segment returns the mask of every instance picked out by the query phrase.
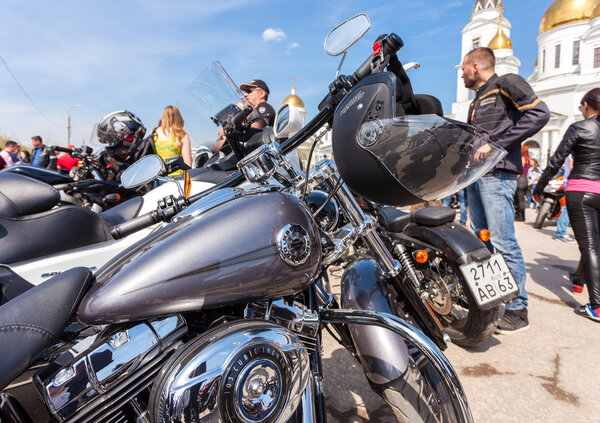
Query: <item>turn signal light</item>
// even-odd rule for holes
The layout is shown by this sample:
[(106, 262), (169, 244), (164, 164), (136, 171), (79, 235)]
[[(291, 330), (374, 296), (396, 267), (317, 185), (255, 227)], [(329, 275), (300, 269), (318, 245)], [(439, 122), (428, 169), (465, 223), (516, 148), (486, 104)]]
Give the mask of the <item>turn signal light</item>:
[(418, 263), (425, 264), (428, 260), (428, 253), (424, 250), (418, 250), (413, 254), (415, 259)]
[(489, 241), (491, 236), (489, 230), (485, 229), (481, 229), (483, 230), (480, 230), (478, 236), (481, 241), (485, 242)]

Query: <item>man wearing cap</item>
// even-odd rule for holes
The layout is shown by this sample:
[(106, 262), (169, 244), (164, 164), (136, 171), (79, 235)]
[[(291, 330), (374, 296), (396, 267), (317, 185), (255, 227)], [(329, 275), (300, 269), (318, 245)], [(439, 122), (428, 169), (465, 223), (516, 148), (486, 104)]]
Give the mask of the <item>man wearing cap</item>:
[(262, 128), (266, 126), (273, 126), (275, 117), (275, 111), (267, 102), (270, 91), (267, 85), (264, 81), (257, 79), (253, 79), (249, 83), (241, 84), (240, 87), (249, 103), (254, 107), (253, 113), (249, 116), (249, 120), (252, 121), (256, 119), (251, 126), (255, 128)]

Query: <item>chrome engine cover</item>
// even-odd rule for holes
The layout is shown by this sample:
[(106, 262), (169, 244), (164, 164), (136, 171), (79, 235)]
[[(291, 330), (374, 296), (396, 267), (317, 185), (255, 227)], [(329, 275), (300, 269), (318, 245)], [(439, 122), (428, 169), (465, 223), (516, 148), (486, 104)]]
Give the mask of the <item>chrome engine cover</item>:
[(81, 338), (68, 345), (58, 354), (50, 359), (48, 365), (41, 368), (34, 376), (34, 382), (42, 395), (50, 411), (60, 421), (74, 416), (84, 407), (88, 407), (97, 401), (102, 401), (104, 395), (115, 390), (115, 386), (130, 378), (136, 378), (136, 371), (177, 341), (186, 329), (186, 324), (181, 316), (177, 315), (161, 319), (116, 327), (109, 326), (93, 335)]
[(213, 329), (180, 348), (176, 355), (165, 365), (154, 385), (149, 401), (151, 421), (160, 422), (197, 421), (241, 423), (268, 422), (286, 422), (297, 409), (311, 376), (307, 350), (294, 333), (286, 328), (265, 321), (251, 320), (242, 320)]

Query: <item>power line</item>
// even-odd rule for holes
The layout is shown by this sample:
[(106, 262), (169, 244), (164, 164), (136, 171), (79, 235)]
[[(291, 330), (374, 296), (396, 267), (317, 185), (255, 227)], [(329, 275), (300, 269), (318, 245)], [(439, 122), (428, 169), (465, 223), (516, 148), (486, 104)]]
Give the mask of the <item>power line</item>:
[(48, 122), (56, 126), (62, 126), (57, 124), (51, 120), (47, 117), (30, 97), (15, 76), (2, 56), (0, 54), (0, 59), (6, 68), (9, 73), (12, 77), (22, 92), (29, 101), (35, 108)]

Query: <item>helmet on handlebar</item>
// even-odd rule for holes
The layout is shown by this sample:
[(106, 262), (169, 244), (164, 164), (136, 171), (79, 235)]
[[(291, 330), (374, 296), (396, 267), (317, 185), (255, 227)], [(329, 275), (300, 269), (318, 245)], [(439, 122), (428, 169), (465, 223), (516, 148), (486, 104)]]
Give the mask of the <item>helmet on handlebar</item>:
[(393, 72), (380, 72), (367, 77), (352, 88), (337, 107), (333, 118), (332, 137), (333, 155), (341, 177), (354, 193), (376, 203), (399, 206), (443, 198), (463, 188), (489, 171), (506, 152), (488, 143), (490, 150), (487, 154), (475, 154), (486, 142), (480, 138), (471, 126), (435, 115), (429, 110), (410, 110), (404, 109), (402, 82)]
[(132, 153), (144, 137), (146, 130), (140, 119), (132, 113), (125, 110), (111, 113), (104, 117), (98, 125), (97, 130), (97, 136), (100, 143), (107, 144), (106, 150), (116, 159), (123, 161)]

